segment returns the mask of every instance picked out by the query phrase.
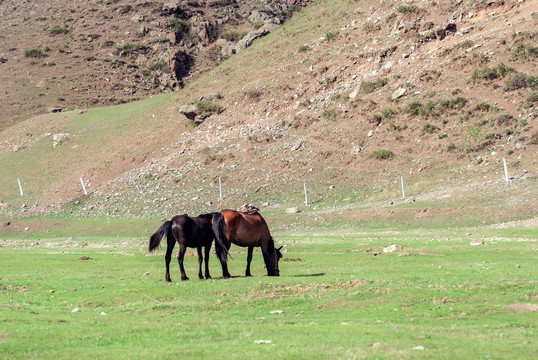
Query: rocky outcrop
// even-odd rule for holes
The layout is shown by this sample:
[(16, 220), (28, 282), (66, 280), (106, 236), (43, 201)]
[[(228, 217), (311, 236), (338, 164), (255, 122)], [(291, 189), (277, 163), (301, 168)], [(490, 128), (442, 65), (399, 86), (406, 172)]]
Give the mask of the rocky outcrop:
[(221, 53), (223, 57), (228, 57), (234, 54), (238, 53), (243, 50), (250, 46), (254, 40), (258, 38), (266, 35), (278, 28), (278, 25), (274, 23), (267, 23), (260, 28), (250, 32), (240, 40), (236, 43), (230, 41), (224, 43), (221, 47)]
[(169, 62), (171, 71), (175, 76), (177, 80), (180, 87), (183, 87), (184, 83), (183, 82), (183, 78), (189, 74), (190, 70), (194, 63), (193, 57), (183, 50), (179, 50), (172, 55)]

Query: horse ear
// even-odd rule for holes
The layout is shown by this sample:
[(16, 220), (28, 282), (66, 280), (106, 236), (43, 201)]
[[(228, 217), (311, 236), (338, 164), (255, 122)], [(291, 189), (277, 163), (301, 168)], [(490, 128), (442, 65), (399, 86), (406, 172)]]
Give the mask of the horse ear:
[(281, 250), (283, 246), (280, 247), (276, 249), (278, 250), (279, 252)]

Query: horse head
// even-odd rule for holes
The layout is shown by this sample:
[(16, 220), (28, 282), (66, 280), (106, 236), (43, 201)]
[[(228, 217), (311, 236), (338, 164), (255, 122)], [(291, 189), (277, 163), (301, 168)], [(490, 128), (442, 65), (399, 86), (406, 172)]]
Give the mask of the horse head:
[(279, 276), (279, 271), (278, 264), (279, 260), (283, 257), (282, 252), (281, 254), (280, 249), (282, 249), (282, 245), (280, 248), (275, 248), (273, 254), (270, 255), (268, 261), (269, 259), (269, 265), (271, 265), (267, 268), (268, 272), (268, 276)]

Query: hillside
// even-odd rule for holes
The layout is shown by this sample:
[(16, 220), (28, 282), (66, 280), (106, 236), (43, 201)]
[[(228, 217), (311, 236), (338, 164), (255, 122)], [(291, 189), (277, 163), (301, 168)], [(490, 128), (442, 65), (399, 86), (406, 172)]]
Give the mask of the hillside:
[(167, 1), (138, 1), (118, 0), (37, 2), (8, 0), (0, 2), (0, 67), (2, 91), (0, 130), (35, 115), (54, 111), (80, 109), (135, 101), (156, 94), (178, 90), (200, 73), (211, 68), (236, 51), (240, 40), (271, 31), (311, 0), (257, 1), (213, 0)]
[[(251, 202), (268, 209), (298, 206), (303, 202), (303, 183), (307, 182), (313, 208), (339, 212), (369, 201), (370, 217), (390, 216), (390, 211), (376, 212), (375, 208), (397, 202), (404, 216), (415, 200), (442, 208), (419, 216), (435, 218), (498, 222), (530, 218), (536, 214), (538, 129), (535, 121), (538, 101), (537, 40), (538, 5), (532, 1), (505, 1), (413, 2), (385, 1), (317, 1), (296, 14), (276, 30), (191, 81), (175, 93), (114, 107), (45, 115), (16, 124), (0, 133), (0, 163), (6, 170), (0, 177), (0, 198), (8, 215), (27, 214), (63, 211), (83, 215), (132, 216), (165, 216), (180, 212), (199, 212)], [(178, 111), (185, 104), (197, 104), (198, 115), (193, 122)], [(70, 133), (70, 139), (52, 149), (52, 133)], [(506, 159), (513, 183), (504, 185), (502, 159)], [(407, 186), (407, 202), (401, 202), (400, 176), (404, 176)], [(16, 178), (23, 178), (27, 194), (21, 198), (18, 193)], [(91, 196), (82, 195), (79, 177), (85, 178)], [(222, 178), (225, 201), (219, 202), (218, 177)]]

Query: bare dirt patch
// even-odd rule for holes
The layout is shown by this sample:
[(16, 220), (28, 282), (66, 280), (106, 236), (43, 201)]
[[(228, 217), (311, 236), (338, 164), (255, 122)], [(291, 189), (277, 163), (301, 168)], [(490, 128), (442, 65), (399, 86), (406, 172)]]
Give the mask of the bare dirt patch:
[(9, 284), (5, 285), (0, 285), (0, 291), (6, 290), (7, 291), (17, 292), (22, 293), (27, 292), (27, 287), (25, 286), (17, 286)]
[(534, 303), (519, 303), (521, 304), (516, 304), (508, 305), (507, 308), (515, 312), (516, 313), (528, 313), (537, 312), (538, 310), (538, 304)]
[(307, 293), (312, 297), (318, 297), (333, 293), (343, 289), (350, 289), (364, 286), (367, 284), (367, 280), (358, 279), (350, 280), (343, 283), (320, 283), (314, 282), (314, 283), (285, 286), (278, 286), (271, 289), (263, 289), (265, 290), (256, 289), (252, 291), (246, 296), (249, 300), (256, 299), (277, 299), (287, 297), (296, 297)]

